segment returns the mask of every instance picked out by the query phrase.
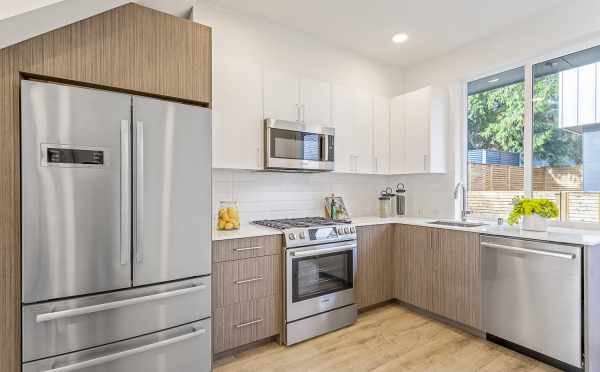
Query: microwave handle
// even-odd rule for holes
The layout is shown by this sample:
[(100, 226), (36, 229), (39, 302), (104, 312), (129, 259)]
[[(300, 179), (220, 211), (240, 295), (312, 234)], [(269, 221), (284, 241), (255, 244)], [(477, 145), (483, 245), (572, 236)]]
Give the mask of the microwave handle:
[(329, 161), (329, 135), (325, 134), (321, 136), (321, 153), (322, 151), (321, 157), (322, 161)]

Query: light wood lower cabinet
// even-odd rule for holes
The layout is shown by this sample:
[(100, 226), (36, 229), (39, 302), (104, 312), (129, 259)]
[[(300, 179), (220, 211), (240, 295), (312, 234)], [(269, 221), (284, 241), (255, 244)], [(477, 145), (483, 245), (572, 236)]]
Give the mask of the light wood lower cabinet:
[(242, 239), (236, 239), (213, 242), (213, 339), (214, 353), (220, 353), (250, 343), (279, 334), (282, 322), (282, 240), (280, 235)]
[(215, 307), (221, 307), (230, 305), (236, 303), (264, 297), (277, 295), (281, 293), (282, 280), (281, 263), (281, 255), (272, 255), (248, 259), (215, 263), (213, 267), (213, 280), (215, 284)]
[(401, 225), (397, 225), (395, 232), (395, 238), (393, 250), (394, 272), (394, 292), (397, 299), (474, 328), (481, 329), (481, 279), (479, 234), (459, 231)]
[(214, 348), (214, 352), (218, 353), (250, 343), (259, 340), (279, 334), (281, 325), (281, 297), (277, 296), (272, 296), (245, 302), (240, 302), (227, 307), (217, 308), (214, 312), (214, 324), (213, 328)]
[(389, 300), (393, 298), (392, 263), (392, 243), (394, 226), (387, 224), (385, 225), (379, 225), (359, 227), (357, 231), (358, 240), (357, 255), (356, 299), (359, 309), (374, 305)]

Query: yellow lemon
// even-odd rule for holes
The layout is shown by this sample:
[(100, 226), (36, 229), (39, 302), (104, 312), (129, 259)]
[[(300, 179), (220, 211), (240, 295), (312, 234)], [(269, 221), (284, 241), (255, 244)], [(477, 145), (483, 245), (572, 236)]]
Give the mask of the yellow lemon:
[(235, 222), (234, 221), (234, 226), (236, 229), (240, 227), (240, 223), (239, 220)]
[(225, 228), (226, 230), (230, 230), (233, 229), (234, 225), (233, 223), (226, 223)]
[(226, 213), (226, 209), (224, 208), (223, 208), (221, 209), (220, 209), (218, 213), (219, 217), (224, 217), (222, 216)]
[(226, 224), (226, 222), (220, 219), (219, 218), (218, 225), (218, 229), (223, 230), (225, 228)]

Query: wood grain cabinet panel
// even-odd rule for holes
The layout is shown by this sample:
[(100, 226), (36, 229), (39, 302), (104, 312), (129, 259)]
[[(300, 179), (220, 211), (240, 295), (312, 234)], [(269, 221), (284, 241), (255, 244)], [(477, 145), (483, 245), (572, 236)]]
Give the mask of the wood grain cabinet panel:
[(436, 229), (432, 234), (432, 301), (430, 311), (461, 323), (468, 325), (477, 329), (481, 329), (481, 278), (479, 234), (450, 230)]
[(243, 259), (268, 255), (277, 255), (282, 253), (282, 235), (273, 235), (269, 236), (223, 240), (213, 242), (213, 261), (218, 262)]
[(393, 225), (387, 225), (364, 226), (357, 229), (358, 240), (357, 255), (356, 299), (359, 309), (374, 305), (389, 300), (393, 298), (392, 263), (392, 251)]
[(457, 322), (476, 328), (481, 330), (481, 279), (479, 234), (441, 229), (399, 225), (395, 229), (395, 243), (393, 249), (394, 273), (394, 294), (397, 299)]
[(223, 307), (236, 303), (264, 297), (281, 295), (282, 277), (282, 264), (280, 255), (272, 255), (242, 260), (230, 261), (215, 263), (213, 267), (214, 299), (215, 303), (215, 307)]
[(246, 344), (279, 334), (281, 325), (281, 311), (282, 305), (280, 297), (272, 296), (246, 302), (241, 302), (225, 307), (216, 309), (213, 314), (214, 318), (213, 335), (214, 341), (213, 345), (215, 354)]

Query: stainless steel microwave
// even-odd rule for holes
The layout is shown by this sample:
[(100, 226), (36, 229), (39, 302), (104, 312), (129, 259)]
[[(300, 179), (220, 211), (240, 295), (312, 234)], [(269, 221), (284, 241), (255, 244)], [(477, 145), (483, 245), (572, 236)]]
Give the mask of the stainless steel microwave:
[(287, 171), (321, 172), (334, 170), (335, 134), (335, 129), (330, 127), (311, 127), (301, 123), (270, 119), (265, 119), (265, 169)]

